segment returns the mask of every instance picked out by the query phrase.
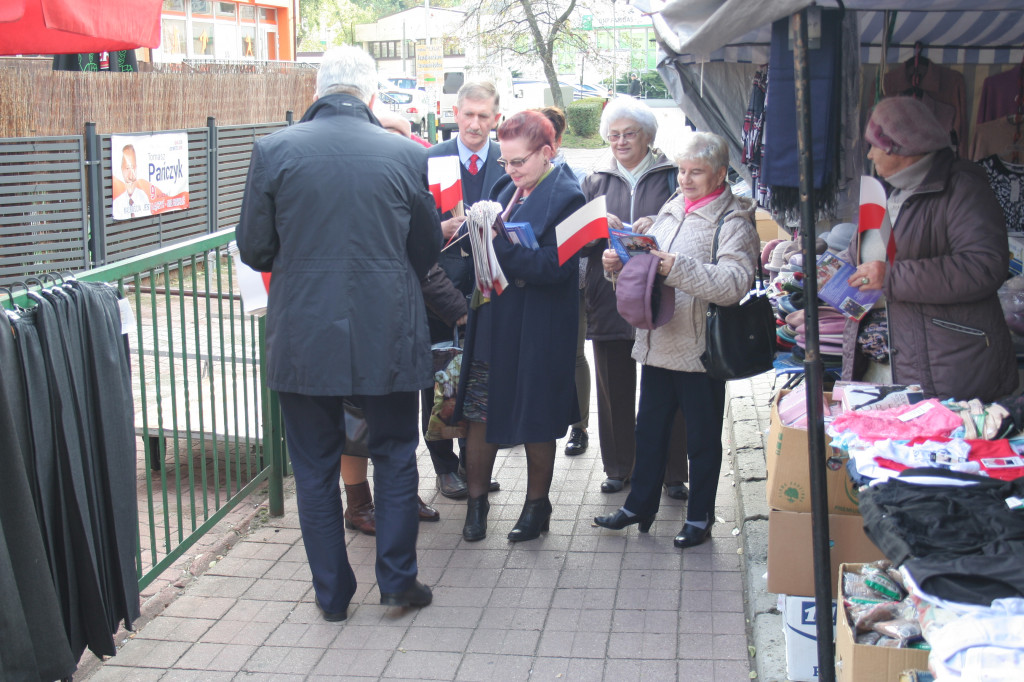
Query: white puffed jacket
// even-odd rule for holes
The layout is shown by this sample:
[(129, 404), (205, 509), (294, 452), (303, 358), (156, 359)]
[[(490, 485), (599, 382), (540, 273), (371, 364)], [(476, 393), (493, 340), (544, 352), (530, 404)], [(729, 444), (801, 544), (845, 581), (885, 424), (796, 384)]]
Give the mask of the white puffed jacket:
[[(649, 232), (656, 237), (661, 250), (677, 255), (665, 283), (675, 289), (675, 314), (668, 323), (654, 330), (637, 330), (632, 357), (642, 364), (683, 372), (705, 372), (700, 360), (705, 347), (706, 314), (709, 301), (724, 306), (737, 304), (753, 286), (760, 244), (753, 220), (755, 207), (751, 199), (734, 196), (727, 184), (724, 192), (708, 204), (685, 215), (683, 195), (679, 194), (664, 205)], [(719, 239), (717, 265), (711, 263), (714, 234), (721, 216), (726, 216)]]

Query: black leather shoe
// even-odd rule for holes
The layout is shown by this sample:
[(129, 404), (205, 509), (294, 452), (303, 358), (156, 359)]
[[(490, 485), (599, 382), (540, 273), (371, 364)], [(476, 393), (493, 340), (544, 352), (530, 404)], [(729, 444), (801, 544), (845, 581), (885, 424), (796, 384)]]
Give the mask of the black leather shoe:
[(544, 497), (534, 500), (527, 500), (516, 524), (507, 537), (509, 541), (514, 542), (528, 541), (539, 537), (540, 533), (548, 531), (552, 507), (548, 498)]
[(467, 510), (466, 519), (462, 533), (464, 538), (468, 542), (473, 542), (481, 540), (486, 537), (486, 530), (487, 516), (489, 509), (489, 505), (486, 494), (476, 498), (470, 497), (467, 502)]
[(571, 430), (569, 439), (565, 447), (564, 452), (565, 456), (577, 456), (586, 452), (589, 442), (589, 437), (586, 431), (582, 429), (573, 427)]
[(432, 590), (418, 581), (414, 581), (413, 585), (404, 591), (395, 593), (381, 593), (380, 603), (385, 606), (404, 607), (423, 607), (429, 605), (432, 601)]
[(612, 493), (621, 491), (624, 487), (627, 481), (626, 479), (610, 477), (601, 483), (600, 490), (604, 493)]
[(325, 611), (319, 602), (318, 598), (315, 597), (315, 603), (317, 607), (321, 612), (323, 619), (329, 622), (336, 622), (345, 621), (347, 618), (347, 608), (345, 611), (333, 613)]
[(452, 499), (462, 499), (468, 497), (468, 488), (465, 478), (457, 472), (437, 474), (437, 488), (443, 496)]
[(418, 497), (418, 518), (420, 522), (436, 522), (440, 520), (440, 515), (437, 510), (423, 501), (422, 498)]
[(496, 479), (492, 477), (489, 483), (489, 489), (488, 487), (489, 492), (498, 492), (501, 488), (500, 483)]
[(637, 524), (639, 532), (644, 533), (648, 533), (654, 520), (655, 516), (643, 517), (638, 515), (628, 516), (621, 508), (612, 514), (603, 516), (598, 516), (594, 518), (595, 525), (614, 530), (621, 530), (632, 524)]
[(687, 486), (682, 482), (678, 483), (666, 483), (664, 486), (666, 494), (672, 499), (683, 500), (687, 500), (689, 493)]
[(685, 524), (680, 532), (674, 539), (674, 545), (678, 548), (685, 548), (700, 545), (710, 537), (713, 522), (703, 529), (688, 523)]

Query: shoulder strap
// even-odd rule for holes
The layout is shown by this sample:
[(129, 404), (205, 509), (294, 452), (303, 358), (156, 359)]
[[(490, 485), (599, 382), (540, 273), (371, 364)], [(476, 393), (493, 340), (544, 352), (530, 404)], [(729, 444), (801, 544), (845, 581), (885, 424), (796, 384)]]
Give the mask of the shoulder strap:
[[(712, 264), (717, 264), (717, 254), (720, 232), (725, 220), (733, 211), (729, 211), (722, 215), (719, 219), (715, 234), (713, 239), (712, 260)], [(755, 284), (760, 283), (764, 281), (763, 271), (760, 256), (758, 255), (756, 262), (757, 269), (756, 274), (757, 278)]]

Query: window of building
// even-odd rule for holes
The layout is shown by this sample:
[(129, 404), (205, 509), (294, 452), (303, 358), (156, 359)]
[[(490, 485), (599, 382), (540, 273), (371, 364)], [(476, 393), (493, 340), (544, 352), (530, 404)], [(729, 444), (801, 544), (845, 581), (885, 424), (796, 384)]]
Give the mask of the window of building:
[(198, 16), (204, 16), (213, 17), (213, 3), (208, 0), (191, 0), (191, 13), (193, 17)]
[(251, 5), (239, 5), (239, 11), (240, 17), (242, 21), (255, 21), (255, 7)]
[(198, 56), (214, 56), (214, 33), (213, 24), (202, 22), (193, 22), (192, 26), (193, 42), (193, 55)]
[(457, 36), (444, 36), (443, 43), (444, 56), (459, 56), (464, 54), (464, 51), (462, 47), (461, 42)]
[(234, 19), (236, 15), (236, 11), (238, 7), (234, 2), (216, 2), (216, 17), (221, 18)]
[(161, 49), (165, 55), (184, 55), (186, 52), (186, 24), (184, 20), (172, 19), (162, 19), (162, 36)]
[(241, 51), (240, 53), (242, 58), (255, 58), (256, 54), (256, 39), (255, 28), (243, 26), (241, 29)]
[(277, 14), (275, 9), (272, 9), (263, 7), (259, 7), (259, 19), (261, 23), (276, 23), (276, 18)]
[(178, 12), (185, 13), (185, 0), (164, 0), (163, 5), (163, 10), (173, 12)]

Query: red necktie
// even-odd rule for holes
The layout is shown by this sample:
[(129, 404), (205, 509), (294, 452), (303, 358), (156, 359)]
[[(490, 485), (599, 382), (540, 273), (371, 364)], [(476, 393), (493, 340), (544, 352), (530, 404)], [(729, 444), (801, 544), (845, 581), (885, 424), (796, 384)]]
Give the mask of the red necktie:
[(469, 172), (473, 175), (477, 174), (479, 170), (478, 163), (479, 158), (477, 154), (472, 154), (470, 158), (469, 169), (468, 167)]

